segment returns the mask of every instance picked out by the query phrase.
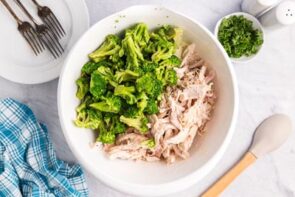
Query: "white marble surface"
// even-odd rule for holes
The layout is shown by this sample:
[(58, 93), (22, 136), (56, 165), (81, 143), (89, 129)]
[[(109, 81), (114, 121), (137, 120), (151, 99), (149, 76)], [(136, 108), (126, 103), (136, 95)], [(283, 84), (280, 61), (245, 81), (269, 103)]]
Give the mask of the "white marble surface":
[[(236, 131), (232, 141), (219, 165), (203, 180), (187, 190), (171, 196), (195, 197), (201, 193), (239, 159), (249, 145), (255, 128), (263, 118), (276, 112), (283, 112), (289, 114), (295, 124), (295, 26), (274, 32), (267, 32), (265, 46), (257, 58), (252, 62), (245, 64), (235, 64), (234, 68), (238, 79), (240, 96), (240, 111)], [(227, 197), (261, 197), (278, 196), (291, 197), (295, 196), (295, 133), (280, 150), (259, 160), (239, 177), (221, 196)], [(164, 1), (150, 0), (86, 0), (89, 10), (92, 24), (106, 16), (131, 5), (140, 4), (161, 4), (190, 16), (201, 22), (212, 31), (217, 20), (222, 16), (240, 10), (240, 0), (168, 0)], [(56, 100), (56, 92), (58, 80), (39, 85), (19, 85), (0, 78), (0, 97), (12, 97), (29, 104), (35, 112), (40, 121), (46, 123), (59, 157), (67, 161), (75, 162), (75, 160), (65, 141), (59, 124)], [(90, 191), (90, 196), (113, 197), (127, 196), (106, 186), (87, 173), (87, 180)]]

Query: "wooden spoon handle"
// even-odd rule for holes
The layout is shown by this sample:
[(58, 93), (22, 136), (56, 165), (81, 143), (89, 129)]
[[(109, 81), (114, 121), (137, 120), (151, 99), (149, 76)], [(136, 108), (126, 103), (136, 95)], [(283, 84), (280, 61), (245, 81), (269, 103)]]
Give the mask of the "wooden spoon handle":
[(238, 175), (242, 173), (244, 169), (245, 169), (257, 159), (251, 152), (247, 152), (241, 160), (231, 169), (222, 177), (213, 185), (205, 192), (200, 196), (202, 197), (217, 197)]

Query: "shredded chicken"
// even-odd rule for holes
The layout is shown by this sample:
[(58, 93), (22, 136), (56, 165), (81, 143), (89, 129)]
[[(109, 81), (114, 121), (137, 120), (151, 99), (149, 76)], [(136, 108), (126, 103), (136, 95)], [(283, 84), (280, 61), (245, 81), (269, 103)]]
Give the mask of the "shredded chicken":
[[(145, 135), (140, 134), (133, 129), (129, 129), (127, 133), (121, 135), (116, 139), (116, 143), (112, 146), (104, 147), (104, 150), (109, 154), (111, 158), (152, 161), (164, 160), (168, 163), (173, 163), (178, 159), (185, 159), (189, 157), (189, 151), (195, 139), (204, 132), (205, 126), (210, 119), (215, 100), (215, 96), (213, 86), (214, 72), (208, 70), (206, 63), (198, 54), (195, 45), (191, 44), (184, 49), (181, 56), (182, 60), (181, 66), (176, 71), (179, 78), (177, 86), (167, 88), (159, 105), (160, 111), (157, 115), (150, 116), (149, 133)], [(153, 136), (155, 143), (155, 147), (151, 148), (143, 145), (142, 143)]]

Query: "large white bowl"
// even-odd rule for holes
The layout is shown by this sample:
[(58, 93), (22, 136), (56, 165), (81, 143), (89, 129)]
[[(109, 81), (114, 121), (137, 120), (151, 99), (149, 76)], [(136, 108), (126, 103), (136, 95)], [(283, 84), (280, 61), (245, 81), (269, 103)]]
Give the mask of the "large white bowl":
[[(237, 116), (238, 100), (236, 81), (231, 63), (226, 53), (215, 37), (202, 25), (196, 21), (168, 9), (158, 6), (133, 6), (110, 16), (98, 22), (80, 39), (72, 50), (64, 66), (60, 79), (58, 93), (58, 106), (61, 125), (66, 139), (72, 151), (83, 167), (104, 183), (116, 189), (129, 194), (145, 196), (157, 196), (176, 192), (184, 189), (198, 182), (214, 168), (221, 158), (232, 137)], [(208, 130), (204, 137), (199, 139), (197, 144), (194, 144), (191, 150), (191, 157), (184, 161), (180, 161), (172, 165), (168, 165), (158, 162), (152, 163), (115, 160), (109, 160), (103, 152), (94, 148), (90, 148), (89, 144), (95, 140), (95, 135), (92, 131), (85, 129), (78, 128), (72, 123), (76, 116), (75, 109), (80, 101), (75, 97), (76, 89), (75, 81), (79, 76), (82, 65), (88, 60), (87, 55), (99, 46), (107, 35), (121, 32), (126, 28), (138, 22), (145, 22), (149, 27), (154, 28), (164, 24), (171, 24), (180, 27), (184, 30), (184, 36), (185, 40), (196, 44), (200, 54), (210, 65), (216, 72), (216, 86), (218, 95), (218, 99), (214, 113), (213, 118), (208, 125)]]

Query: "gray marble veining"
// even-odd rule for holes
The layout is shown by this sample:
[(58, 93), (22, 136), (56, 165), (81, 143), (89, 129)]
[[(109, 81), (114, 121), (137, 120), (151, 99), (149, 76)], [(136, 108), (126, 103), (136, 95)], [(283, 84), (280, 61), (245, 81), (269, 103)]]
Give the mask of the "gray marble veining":
[[(281, 29), (274, 32), (266, 32), (266, 39), (264, 47), (258, 57), (252, 62), (245, 64), (235, 64), (234, 68), (237, 76), (240, 96), (240, 109), (236, 131), (229, 148), (217, 167), (203, 180), (187, 190), (171, 196), (176, 196), (190, 197), (197, 196), (210, 185), (239, 159), (250, 144), (255, 127), (267, 116), (277, 112), (283, 112), (291, 116), (294, 123), (295, 120), (295, 26), (289, 28)], [(295, 133), (280, 150), (259, 160), (239, 177), (221, 196), (227, 197), (266, 197), (273, 196), (291, 197), (295, 196)], [(91, 25), (106, 16), (129, 6), (137, 4), (161, 4), (187, 15), (199, 21), (212, 31), (216, 22), (222, 16), (233, 12), (240, 11), (240, 0), (138, 0), (85, 0), (89, 8)], [(11, 97), (27, 103), (32, 108), (39, 119), (47, 125), (58, 156), (66, 161), (75, 162), (75, 158), (70, 151), (64, 139), (58, 119), (56, 91), (58, 80), (38, 85), (24, 85), (16, 84), (0, 78), (0, 97)], [(127, 196), (106, 186), (87, 172), (87, 180), (91, 196), (115, 197)]]

